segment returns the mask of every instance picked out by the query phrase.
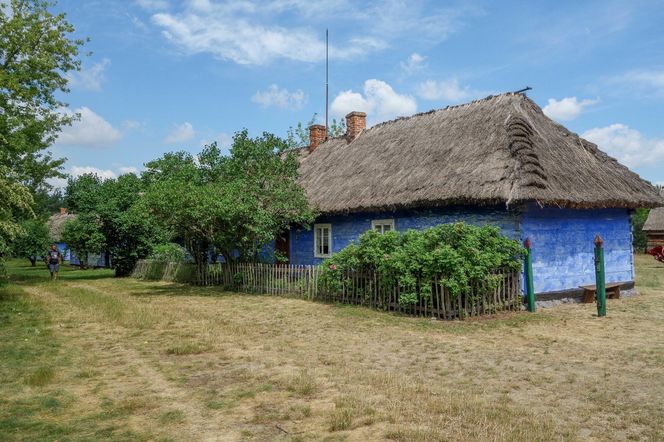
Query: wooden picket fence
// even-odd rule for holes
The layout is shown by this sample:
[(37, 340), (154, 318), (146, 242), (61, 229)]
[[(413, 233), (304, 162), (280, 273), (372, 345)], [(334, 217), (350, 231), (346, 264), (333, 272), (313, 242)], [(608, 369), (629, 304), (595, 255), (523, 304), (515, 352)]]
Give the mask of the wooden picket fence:
[(419, 296), (415, 303), (405, 305), (399, 302), (404, 288), (394, 285), (382, 286), (378, 274), (347, 271), (342, 274), (342, 284), (333, 288), (326, 284), (322, 275), (325, 269), (321, 266), (239, 263), (211, 264), (204, 269), (197, 272), (196, 284), (206, 286), (220, 286), (227, 290), (249, 293), (289, 296), (312, 300), (359, 305), (386, 311), (395, 311), (407, 314), (444, 319), (450, 319), (492, 314), (498, 311), (511, 310), (521, 310), (522, 300), (520, 273), (509, 269), (501, 270), (494, 274), (499, 284), (494, 288), (490, 288), (487, 282), (479, 282), (472, 284), (471, 292), (465, 295), (454, 296), (440, 283), (440, 279), (436, 278), (429, 297)]

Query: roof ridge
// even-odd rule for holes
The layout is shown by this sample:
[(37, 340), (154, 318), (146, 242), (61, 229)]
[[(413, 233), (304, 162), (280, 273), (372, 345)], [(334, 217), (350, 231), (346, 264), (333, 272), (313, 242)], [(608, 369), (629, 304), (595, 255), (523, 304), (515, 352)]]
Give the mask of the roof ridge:
[(492, 94), (485, 97), (454, 105), (449, 105), (442, 108), (432, 109), (407, 116), (403, 116), (388, 120), (379, 123), (366, 130), (370, 130), (397, 122), (423, 116), (446, 111), (453, 110), (484, 102), (489, 101), (507, 96), (520, 96), (524, 98), (529, 99), (525, 94), (514, 92), (505, 92), (498, 94)]

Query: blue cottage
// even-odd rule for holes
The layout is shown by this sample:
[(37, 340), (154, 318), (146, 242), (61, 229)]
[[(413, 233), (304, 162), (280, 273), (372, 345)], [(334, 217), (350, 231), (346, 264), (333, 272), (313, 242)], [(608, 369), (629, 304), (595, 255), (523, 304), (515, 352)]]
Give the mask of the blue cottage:
[(60, 211), (49, 217), (47, 224), (49, 231), (51, 237), (59, 251), (61, 252), (65, 261), (70, 261), (71, 257), (71, 252), (68, 246), (61, 238), (63, 228), (67, 221), (75, 219), (76, 215), (70, 213), (64, 208), (60, 208)]
[[(68, 212), (66, 208), (60, 208), (59, 212), (54, 214), (48, 219), (47, 224), (51, 238), (53, 239), (57, 248), (62, 254), (63, 260), (74, 266), (80, 266), (81, 262), (77, 256), (62, 239), (62, 231), (66, 222), (76, 218), (76, 214)], [(93, 254), (89, 256), (86, 266), (91, 267), (111, 267), (110, 256), (106, 251), (98, 254)]]
[(523, 94), (509, 93), (381, 123), (366, 130), (366, 114), (352, 111), (346, 118), (347, 130), (345, 136), (327, 139), (324, 125), (310, 126), (310, 146), (300, 149), (300, 181), (311, 203), (320, 209), (321, 215), (311, 228), (293, 227), (277, 240), (276, 247), (293, 264), (316, 264), (342, 249), (368, 229), (380, 231), (420, 229), (443, 223), (462, 221), (473, 224), (499, 226), (505, 236), (518, 240), (531, 239), (535, 290), (540, 297), (568, 296), (580, 286), (594, 283), (593, 240), (597, 233), (604, 237), (607, 281), (623, 283), (625, 288), (633, 287), (634, 273), (630, 216), (634, 208), (663, 205), (662, 200), (653, 186), (587, 141), (545, 116), (540, 107)]

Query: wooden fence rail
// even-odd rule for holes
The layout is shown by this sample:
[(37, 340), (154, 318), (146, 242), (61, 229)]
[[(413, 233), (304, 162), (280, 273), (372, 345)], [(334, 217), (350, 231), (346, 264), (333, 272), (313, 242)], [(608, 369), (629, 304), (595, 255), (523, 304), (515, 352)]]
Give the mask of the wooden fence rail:
[(161, 279), (182, 282), (191, 282), (204, 286), (219, 286), (227, 290), (250, 293), (287, 296), (319, 301), (361, 305), (380, 310), (401, 312), (407, 314), (445, 319), (464, 318), (470, 316), (486, 315), (505, 310), (520, 310), (523, 302), (521, 290), (520, 273), (512, 270), (500, 270), (493, 275), (498, 282), (493, 288), (486, 282), (473, 283), (470, 293), (453, 296), (439, 278), (435, 279), (429, 294), (416, 297), (415, 304), (399, 302), (406, 290), (397, 284), (383, 285), (378, 274), (347, 271), (342, 274), (341, 283), (333, 287), (326, 283), (323, 277), (324, 268), (320, 266), (259, 264), (247, 263), (210, 264), (204, 269), (198, 269), (192, 264), (176, 267), (169, 263), (158, 263), (142, 260), (136, 266), (133, 276), (148, 279)]

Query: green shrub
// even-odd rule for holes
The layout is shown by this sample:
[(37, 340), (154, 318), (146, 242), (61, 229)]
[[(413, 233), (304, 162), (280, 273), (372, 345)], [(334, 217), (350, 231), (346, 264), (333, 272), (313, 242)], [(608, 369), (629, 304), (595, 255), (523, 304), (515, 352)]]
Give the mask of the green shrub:
[(646, 220), (647, 220), (650, 210), (646, 208), (638, 208), (633, 214), (631, 218), (632, 222), (633, 234), (633, 246), (636, 251), (641, 252), (645, 251), (647, 244), (646, 233), (642, 230)]
[(487, 226), (480, 227), (459, 223), (441, 225), (424, 230), (409, 230), (403, 233), (394, 231), (381, 234), (370, 230), (341, 251), (325, 261), (324, 282), (333, 289), (339, 290), (348, 272), (371, 273), (376, 272), (383, 286), (397, 285), (401, 288), (400, 303), (406, 305), (416, 303), (420, 297), (429, 300), (431, 296), (434, 278), (438, 277), (441, 285), (447, 289), (453, 297), (470, 294), (472, 284), (479, 283), (494, 287), (498, 281), (494, 275), (497, 270), (504, 268), (520, 270), (524, 250), (517, 242), (501, 235), (499, 228)]
[(158, 261), (173, 262), (180, 262), (184, 261), (185, 257), (185, 252), (183, 247), (177, 244), (173, 243), (168, 243), (155, 246), (151, 255), (150, 258)]
[(52, 243), (52, 239), (48, 228), (46, 224), (43, 220), (35, 219), (30, 219), (22, 222), (21, 225), (23, 232), (15, 238), (11, 245), (12, 249), (12, 256), (29, 259), (32, 265), (35, 266), (40, 257), (44, 256)]

